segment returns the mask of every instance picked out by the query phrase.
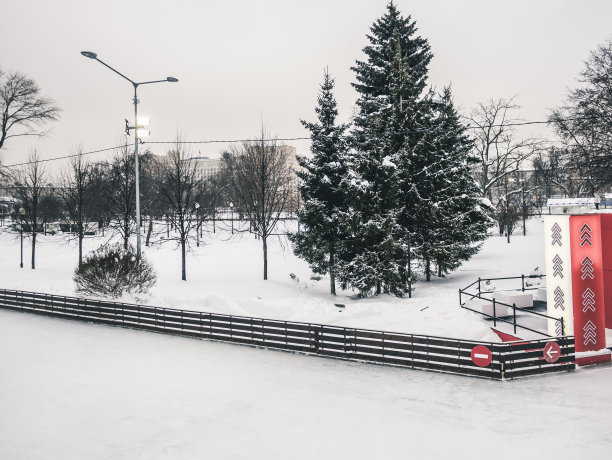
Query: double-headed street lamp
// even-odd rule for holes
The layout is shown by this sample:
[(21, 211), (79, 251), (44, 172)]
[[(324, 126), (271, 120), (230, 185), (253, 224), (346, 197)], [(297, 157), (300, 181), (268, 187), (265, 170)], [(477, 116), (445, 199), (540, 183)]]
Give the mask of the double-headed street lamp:
[(139, 144), (138, 130), (144, 127), (138, 125), (137, 104), (138, 106), (137, 89), (139, 85), (166, 82), (178, 82), (178, 79), (173, 77), (168, 77), (164, 80), (160, 80), (140, 82), (135, 82), (98, 58), (96, 53), (89, 51), (82, 51), (81, 54), (88, 58), (96, 60), (131, 83), (134, 89), (134, 96), (133, 100), (134, 104), (134, 126), (127, 126), (128, 132), (130, 128), (134, 130), (135, 141), (134, 145), (135, 150), (134, 154), (135, 158), (135, 173), (136, 195), (136, 216), (137, 238), (137, 258), (139, 262), (141, 258), (141, 242), (140, 227), (141, 223), (140, 210), (139, 168), (138, 144)]

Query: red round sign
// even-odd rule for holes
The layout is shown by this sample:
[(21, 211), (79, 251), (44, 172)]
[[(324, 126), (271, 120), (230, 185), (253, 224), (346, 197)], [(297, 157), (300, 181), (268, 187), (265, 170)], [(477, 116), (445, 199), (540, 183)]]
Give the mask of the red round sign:
[(545, 360), (549, 363), (554, 363), (560, 358), (561, 354), (561, 350), (558, 344), (555, 341), (547, 343), (543, 350), (543, 355)]
[(473, 348), (471, 352), (471, 358), (474, 363), (475, 364), (480, 367), (485, 367), (489, 365), (492, 360), (492, 355), (490, 350), (486, 347), (482, 345), (478, 345)]

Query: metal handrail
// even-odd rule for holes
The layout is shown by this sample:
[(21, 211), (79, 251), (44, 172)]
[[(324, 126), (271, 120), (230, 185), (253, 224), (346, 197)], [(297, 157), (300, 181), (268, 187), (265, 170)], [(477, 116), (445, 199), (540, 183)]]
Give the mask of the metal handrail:
[[(538, 316), (555, 321), (560, 321), (562, 334), (564, 336), (565, 328), (565, 323), (563, 317), (558, 318), (541, 313), (532, 311), (522, 307), (518, 307), (514, 304), (511, 305), (493, 298), (484, 297), (481, 288), (481, 283), (489, 281), (510, 280), (522, 279), (520, 291), (534, 290), (538, 288), (526, 288), (524, 280), (537, 278), (540, 279), (547, 275), (523, 275), (513, 277), (479, 278), (474, 282), (462, 289), (459, 289), (459, 302), (461, 307), (489, 318), (493, 319), (495, 327), (498, 321), (513, 324), (515, 334), (518, 328), (528, 330), (546, 337), (551, 337), (550, 335), (516, 323), (516, 310), (529, 314)], [(475, 298), (492, 302), (493, 306), (493, 315), (492, 315), (467, 307), (462, 300), (463, 295), (469, 296), (471, 300)], [(497, 305), (513, 308), (513, 322), (501, 318), (497, 317), (496, 310)], [(466, 291), (476, 284), (478, 282), (478, 292), (476, 294)], [(486, 293), (503, 292), (512, 291), (508, 289), (501, 290), (485, 291)]]

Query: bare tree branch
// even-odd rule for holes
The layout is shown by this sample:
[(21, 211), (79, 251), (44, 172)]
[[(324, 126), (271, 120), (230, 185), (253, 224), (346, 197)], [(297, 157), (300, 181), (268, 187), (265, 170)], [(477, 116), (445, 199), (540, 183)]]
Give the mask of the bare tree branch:
[(40, 96), (40, 90), (33, 80), (20, 73), (12, 73), (5, 76), (0, 70), (0, 149), (4, 146), (5, 140), (14, 137), (35, 135), (39, 136), (45, 134), (38, 129), (48, 122), (57, 120), (60, 110), (50, 98)]
[(245, 215), (251, 223), (251, 230), (262, 239), (262, 244), (264, 264), (263, 277), (267, 280), (267, 245), (268, 237), (273, 234), (278, 222), (286, 208), (290, 192), (292, 171), (291, 171), (289, 150), (286, 146), (278, 145), (276, 140), (265, 140), (269, 138), (262, 127), (259, 140), (251, 142), (246, 142), (240, 147), (234, 149), (224, 156), (224, 168), (230, 184), (230, 195), (238, 210)]
[(182, 281), (186, 281), (186, 253), (189, 248), (189, 241), (199, 229), (197, 212), (201, 201), (206, 191), (206, 182), (198, 172), (196, 161), (190, 156), (180, 138), (177, 138), (174, 149), (168, 153), (161, 167), (159, 186), (159, 194), (168, 212), (169, 218), (178, 232), (178, 238), (181, 248)]
[(47, 183), (46, 172), (40, 162), (39, 154), (35, 151), (29, 155), (29, 164), (22, 169), (16, 171), (13, 182), (16, 195), (25, 213), (19, 216), (23, 224), (27, 224), (27, 229), (31, 237), (31, 268), (35, 269), (36, 242), (40, 224), (40, 205)]
[(514, 98), (508, 99), (499, 98), (485, 103), (479, 103), (469, 118), (472, 126), (476, 127), (474, 137), (474, 152), (478, 161), (476, 174), (483, 196), (492, 199), (492, 188), (502, 183), (505, 177), (519, 169), (522, 163), (529, 159), (541, 146), (541, 141), (533, 138), (519, 139), (513, 125), (521, 120), (511, 117), (512, 113), (520, 108), (514, 101)]

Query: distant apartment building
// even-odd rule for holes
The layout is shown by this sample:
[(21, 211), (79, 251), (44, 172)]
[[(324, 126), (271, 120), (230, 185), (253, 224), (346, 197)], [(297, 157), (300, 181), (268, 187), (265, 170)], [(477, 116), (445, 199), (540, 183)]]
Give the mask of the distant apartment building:
[[(290, 170), (290, 188), (287, 206), (287, 212), (294, 212), (300, 207), (300, 199), (298, 189), (298, 178), (295, 172), (301, 168), (298, 163), (297, 158), (297, 151), (295, 146), (281, 145), (277, 147), (281, 149), (287, 154), (287, 165)], [(197, 156), (193, 158), (197, 172), (204, 179), (210, 180), (219, 174), (223, 165), (222, 158), (211, 158), (204, 156)], [(157, 157), (162, 159), (165, 157)]]
[(219, 158), (215, 159), (206, 157), (196, 157), (195, 160), (197, 170), (201, 177), (206, 179), (210, 179), (216, 176), (219, 172), (221, 168), (221, 159)]

